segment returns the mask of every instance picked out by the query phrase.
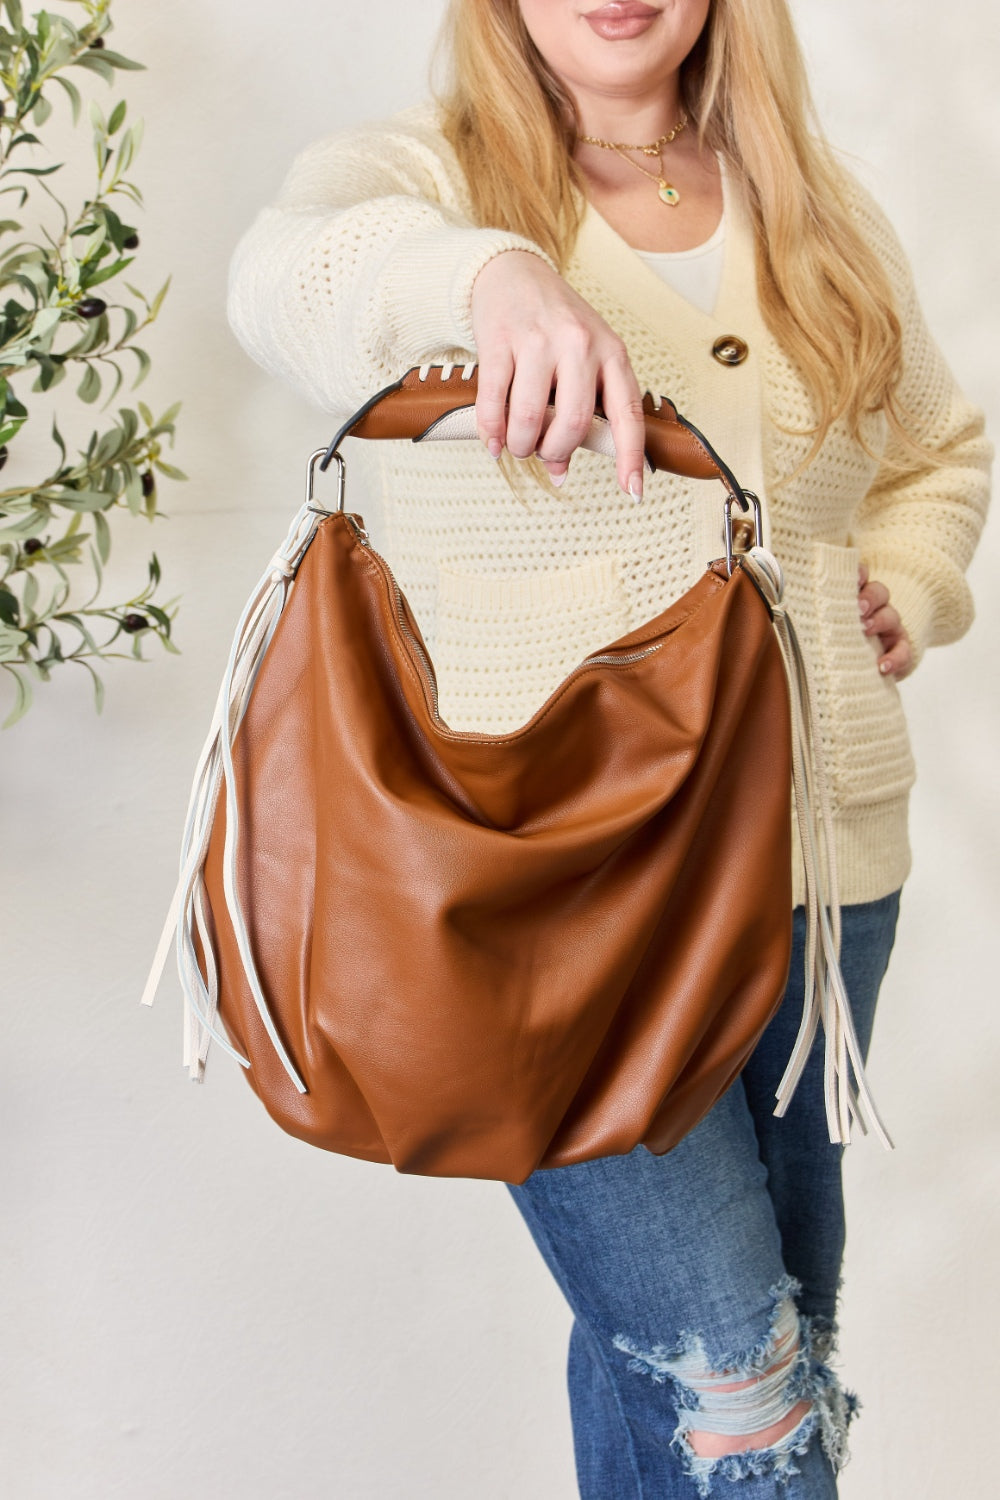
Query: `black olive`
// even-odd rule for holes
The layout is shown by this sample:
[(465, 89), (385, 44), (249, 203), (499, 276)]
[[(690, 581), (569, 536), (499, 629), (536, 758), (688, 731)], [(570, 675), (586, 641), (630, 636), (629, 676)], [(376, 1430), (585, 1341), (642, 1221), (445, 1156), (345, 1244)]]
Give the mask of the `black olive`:
[(6, 445), (3, 445), (0, 449), (0, 470), (4, 467), (7, 461), (9, 455), (9, 451)]
[(98, 36), (89, 43), (90, 47), (97, 49), (103, 49), (105, 46), (105, 42), (103, 36)]
[(141, 475), (142, 491), (143, 495), (147, 497), (151, 495), (155, 488), (155, 476), (151, 470), (147, 470)]
[(126, 238), (122, 242), (124, 249), (133, 250), (138, 248), (140, 241), (137, 233), (132, 233)]
[(137, 613), (130, 613), (123, 618), (122, 623), (122, 628), (128, 633), (136, 633), (149, 627), (149, 621), (144, 615)]
[(40, 538), (29, 538), (24, 543), (23, 550), (27, 555), (31, 555), (43, 549), (45, 544)]
[(86, 297), (76, 304), (76, 310), (83, 318), (90, 319), (98, 317), (106, 311), (107, 305), (105, 301), (98, 297)]

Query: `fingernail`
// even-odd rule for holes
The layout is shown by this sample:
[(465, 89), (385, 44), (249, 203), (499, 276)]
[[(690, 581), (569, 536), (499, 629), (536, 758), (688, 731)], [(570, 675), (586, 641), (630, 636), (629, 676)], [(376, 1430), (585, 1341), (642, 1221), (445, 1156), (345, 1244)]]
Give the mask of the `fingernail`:
[(494, 437), (490, 439), (487, 444), (487, 451), (494, 460), (499, 460), (503, 446), (500, 440)]
[(859, 599), (859, 612), (862, 618), (868, 614), (870, 607), (870, 602), (863, 599)]
[(628, 485), (628, 492), (635, 503), (639, 503), (643, 497), (643, 483), (641, 473), (637, 472), (630, 477)]
[(893, 669), (893, 665), (891, 661), (886, 660), (879, 663), (879, 670), (883, 675), (887, 675), (891, 673)]
[(561, 488), (564, 484), (568, 474), (568, 470), (561, 473), (549, 475), (551, 482), (556, 488)]

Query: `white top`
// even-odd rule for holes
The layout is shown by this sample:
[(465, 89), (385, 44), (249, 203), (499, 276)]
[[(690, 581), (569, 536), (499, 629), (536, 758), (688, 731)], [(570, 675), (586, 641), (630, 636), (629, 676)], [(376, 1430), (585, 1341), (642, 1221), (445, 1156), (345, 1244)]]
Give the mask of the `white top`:
[(721, 286), (725, 239), (725, 213), (724, 213), (711, 237), (700, 245), (684, 251), (668, 252), (650, 252), (637, 250), (636, 254), (671, 287), (701, 311), (709, 315), (714, 311)]
[[(856, 611), (859, 560), (886, 586), (917, 649), (958, 638), (972, 622), (972, 602), (964, 575), (986, 512), (988, 448), (981, 411), (963, 398), (920, 315), (905, 257), (885, 216), (852, 177), (841, 178), (845, 204), (889, 276), (905, 334), (904, 370), (897, 397), (909, 433), (932, 449), (940, 463), (911, 452), (888, 433), (884, 416), (866, 415), (864, 448), (841, 419), (830, 428), (820, 456), (807, 464), (817, 412), (804, 383), (763, 322), (757, 298), (754, 228), (741, 185), (722, 176), (726, 242), (721, 287), (711, 316), (677, 294), (588, 203), (566, 272), (567, 282), (625, 339), (640, 389), (674, 397), (748, 487), (763, 495), (767, 542), (785, 569), (796, 627), (815, 673), (827, 769), (832, 779), (841, 900), (872, 901), (901, 886), (909, 868), (905, 798), (913, 774), (898, 687), (879, 673)], [(542, 490), (526, 466), (511, 464), (512, 481), (469, 443), (357, 442), (348, 460), (349, 476), (364, 474), (366, 515), (419, 622), (438, 673), (442, 717), (454, 728), (505, 732), (522, 725), (581, 659), (663, 611), (721, 554), (720, 487), (659, 472), (649, 475), (642, 506), (621, 492), (613, 466), (588, 452), (575, 454), (558, 500)], [(468, 186), (431, 106), (422, 105), (383, 121), (326, 136), (301, 150), (276, 197), (246, 230), (231, 259), (227, 307), (234, 330), (248, 352), (328, 414), (317, 420), (319, 438), (411, 367), (427, 362), (475, 360), (471, 288), (484, 263), (510, 248), (541, 255), (533, 241), (467, 220)], [(714, 341), (735, 336), (747, 343), (747, 357), (735, 367), (712, 357)], [(796, 860), (794, 900), (805, 900), (805, 886)]]

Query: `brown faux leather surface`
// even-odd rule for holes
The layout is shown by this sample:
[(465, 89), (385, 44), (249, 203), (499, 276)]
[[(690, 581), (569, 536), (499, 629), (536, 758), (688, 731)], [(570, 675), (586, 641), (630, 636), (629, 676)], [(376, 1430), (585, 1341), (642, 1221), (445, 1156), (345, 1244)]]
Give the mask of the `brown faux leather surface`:
[[(374, 439), (418, 438), (441, 416), (458, 408), (476, 404), (478, 372), (463, 381), (460, 368), (455, 369), (448, 380), (443, 380), (441, 367), (431, 367), (425, 380), (420, 382), (418, 369), (409, 370), (398, 389), (386, 395), (351, 425), (343, 435)], [(692, 478), (726, 480), (721, 468), (703, 440), (678, 420), (676, 409), (666, 400), (657, 412), (651, 395), (644, 398), (647, 455), (653, 468)]]
[(320, 523), (265, 659), (234, 749), (241, 830), (239, 884), (255, 956), (273, 1015), (309, 1092), (297, 1094), (270, 1047), (244, 979), (223, 895), (224, 796), (220, 797), (206, 870), (225, 1029), (251, 1062), (249, 1081), (282, 1128), (324, 1149), (395, 1165), (401, 1172), (521, 1181), (534, 1169), (629, 1151), (639, 1142), (666, 1152), (701, 1118), (737, 1075), (782, 996), (791, 939), (789, 710), (783, 666), (766, 607), (745, 574), (710, 571), (664, 614), (606, 648), (611, 654), (662, 643), (638, 663), (582, 665), (521, 729), (500, 737), (453, 732), (437, 720), (412, 621), (383, 561), (360, 543), (344, 514)]

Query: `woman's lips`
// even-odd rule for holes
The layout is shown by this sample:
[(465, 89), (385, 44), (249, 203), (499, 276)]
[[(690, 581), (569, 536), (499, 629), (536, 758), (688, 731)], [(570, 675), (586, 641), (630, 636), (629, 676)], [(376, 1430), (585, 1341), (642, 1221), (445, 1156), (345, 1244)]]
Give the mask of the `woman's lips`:
[(640, 35), (656, 20), (660, 13), (658, 9), (635, 0), (623, 0), (619, 3), (612, 2), (592, 11), (584, 13), (584, 18), (598, 36), (609, 40), (630, 39)]

